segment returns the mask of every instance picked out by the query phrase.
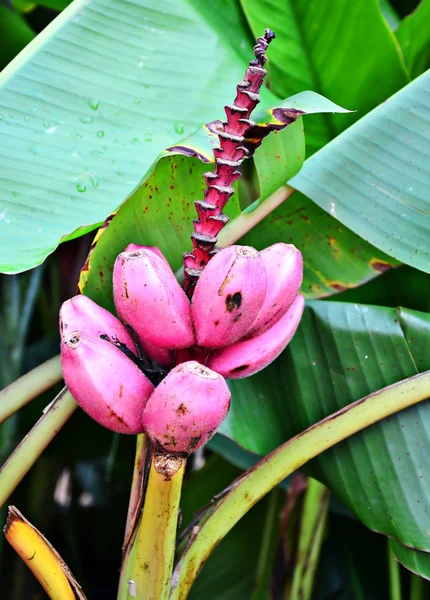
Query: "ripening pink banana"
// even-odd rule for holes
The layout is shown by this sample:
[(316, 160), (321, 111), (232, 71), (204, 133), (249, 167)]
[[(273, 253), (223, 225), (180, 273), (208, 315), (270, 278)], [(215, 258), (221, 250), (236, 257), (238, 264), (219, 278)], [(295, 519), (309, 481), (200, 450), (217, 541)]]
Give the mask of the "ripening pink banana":
[(108, 311), (97, 304), (88, 297), (84, 295), (77, 295), (66, 301), (62, 305), (60, 311), (60, 334), (63, 336), (75, 331), (85, 331), (85, 335), (97, 338), (101, 336), (107, 336), (113, 342), (117, 341), (125, 345), (131, 351), (137, 355), (136, 345), (126, 328), (117, 318)]
[(161, 250), (156, 246), (148, 246), (140, 245), (135, 243), (131, 243), (129, 244), (128, 244), (124, 251), (125, 252), (131, 252), (137, 250), (146, 250), (154, 253), (162, 259), (166, 264), (170, 266), (167, 260)]
[(263, 260), (259, 252), (251, 247), (234, 245), (219, 251), (210, 261), (200, 276), (196, 285), (192, 301), (192, 316), (198, 345), (207, 348), (215, 348), (228, 346), (247, 334), (258, 315), (263, 304), (266, 292), (266, 273)]
[(264, 303), (258, 316), (247, 336), (252, 337), (260, 335), (272, 327), (287, 311), (296, 297), (301, 287), (303, 275), (303, 260), (301, 252), (293, 245), (282, 243), (277, 243), (259, 252), (264, 262), (267, 278), (267, 288)]
[(131, 252), (122, 252), (115, 261), (113, 277), (113, 285), (114, 299), (117, 311), (121, 319), (131, 325), (141, 339), (160, 348), (169, 349), (183, 348), (194, 345), (195, 339), (192, 327), (190, 303), (185, 293), (177, 282), (171, 269), (165, 261), (152, 251), (148, 250), (135, 250)]
[(158, 449), (162, 448), (169, 453), (178, 453), (189, 454), (206, 443), (213, 435), (227, 414), (230, 402), (230, 391), (223, 377), (217, 373), (194, 361), (190, 361), (177, 365), (157, 387), (151, 396), (143, 412), (143, 424), (145, 430)]
[(254, 374), (266, 367), (282, 352), (291, 340), (299, 324), (304, 308), (304, 296), (298, 295), (289, 309), (283, 317), (268, 330), (262, 334), (247, 340), (240, 341), (228, 347), (212, 352), (207, 361), (207, 366), (228, 379), (244, 378)]
[(142, 411), (155, 387), (133, 361), (129, 358), (114, 344), (106, 340), (88, 335), (82, 329), (63, 335), (61, 346), (61, 358), (64, 380), (71, 393), (82, 409), (101, 425), (113, 431), (129, 434), (142, 433)]
[(170, 350), (156, 346), (141, 338), (139, 338), (139, 342), (145, 356), (149, 358), (157, 363), (161, 366), (166, 368), (170, 368), (173, 363), (173, 355), (174, 353)]

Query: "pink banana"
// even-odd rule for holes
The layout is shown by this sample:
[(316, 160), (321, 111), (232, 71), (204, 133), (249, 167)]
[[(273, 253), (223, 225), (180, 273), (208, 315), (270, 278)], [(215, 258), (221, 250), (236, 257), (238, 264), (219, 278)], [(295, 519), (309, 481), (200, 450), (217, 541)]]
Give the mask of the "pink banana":
[(163, 348), (161, 348), (139, 337), (139, 342), (142, 349), (145, 355), (157, 363), (161, 366), (167, 368), (171, 367), (173, 363), (173, 351)]
[(85, 335), (88, 337), (100, 338), (101, 335), (106, 336), (113, 342), (117, 341), (125, 345), (131, 351), (137, 355), (136, 345), (126, 327), (113, 315), (108, 311), (98, 305), (88, 297), (83, 295), (77, 295), (66, 301), (62, 305), (60, 311), (60, 335), (65, 336), (74, 331), (85, 331)]
[(291, 340), (299, 324), (304, 308), (304, 296), (298, 295), (290, 308), (283, 317), (268, 330), (262, 334), (247, 340), (240, 341), (226, 348), (214, 351), (207, 360), (207, 366), (228, 379), (244, 378), (254, 374), (266, 367), (282, 352)]
[(261, 255), (253, 248), (245, 246), (230, 246), (218, 252), (209, 262), (200, 276), (196, 285), (192, 301), (192, 316), (198, 345), (207, 348), (216, 348), (228, 346), (246, 335), (257, 317), (263, 305), (266, 292), (266, 273)]
[(195, 341), (191, 320), (191, 310), (188, 298), (176, 280), (172, 271), (165, 261), (150, 250), (135, 250), (131, 252), (123, 252), (116, 259), (113, 276), (113, 285), (114, 299), (117, 311), (121, 319), (131, 325), (138, 335), (141, 341), (145, 341), (160, 348), (169, 349), (183, 348), (194, 345)]
[(166, 264), (170, 266), (167, 260), (161, 250), (156, 246), (148, 246), (140, 245), (135, 243), (132, 243), (128, 244), (124, 251), (125, 252), (131, 252), (137, 250), (144, 250), (155, 253), (158, 257), (162, 259)]
[(64, 378), (66, 384), (76, 401), (86, 413), (101, 425), (109, 429), (120, 433), (135, 434), (142, 432), (142, 412), (153, 390), (154, 386), (140, 369), (117, 346), (106, 340), (88, 335), (78, 330), (67, 334), (63, 337), (61, 345), (61, 359)]
[(259, 252), (264, 262), (267, 278), (267, 289), (265, 299), (261, 310), (248, 335), (250, 337), (260, 335), (272, 327), (276, 322), (280, 320), (292, 304), (301, 287), (303, 275), (303, 261), (301, 252), (293, 245), (282, 243), (277, 243)]
[(143, 412), (143, 424), (146, 432), (154, 443), (156, 447), (170, 453), (189, 454), (206, 443), (213, 435), (227, 414), (230, 402), (230, 392), (224, 378), (217, 373), (194, 361), (189, 361), (176, 366), (157, 387), (151, 396)]

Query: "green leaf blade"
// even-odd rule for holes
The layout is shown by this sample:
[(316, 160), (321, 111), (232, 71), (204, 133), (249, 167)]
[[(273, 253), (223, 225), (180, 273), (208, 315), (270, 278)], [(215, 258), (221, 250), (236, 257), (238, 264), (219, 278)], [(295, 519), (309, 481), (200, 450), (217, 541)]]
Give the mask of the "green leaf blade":
[(94, 226), (120, 205), (144, 177), (145, 173), (162, 150), (202, 124), (220, 116), (222, 107), (229, 101), (236, 82), (241, 79), (245, 65), (229, 45), (221, 43), (215, 32), (184, 0), (161, 8), (155, 0), (133, 3), (122, 0), (93, 0), (82, 2), (76, 0), (54, 21), (5, 69), (0, 77), (0, 112), (5, 117), (0, 123), (2, 220), (0, 224), (0, 241), (3, 249), (1, 271), (12, 273), (33, 267), (53, 251), (63, 237), (83, 226)]
[[(309, 303), (299, 328), (289, 347), (270, 367), (251, 378), (231, 382), (232, 396), (232, 409), (221, 427), (221, 433), (232, 438), (247, 450), (264, 455), (292, 436), (361, 397), (430, 367), (430, 354), (427, 339), (430, 318), (428, 314), (402, 310), (400, 314), (394, 309), (345, 303), (319, 301)], [(427, 502), (430, 492), (428, 469), (430, 453), (430, 405), (428, 401), (390, 417), (329, 450), (309, 464), (310, 475), (325, 483), (371, 529), (385, 534), (402, 543), (429, 552)], [(414, 358), (419, 356), (421, 360), (418, 366)], [(265, 427), (255, 427), (263, 421)]]
[(322, 208), (363, 238), (390, 256), (426, 272), (430, 272), (430, 259), (427, 251), (428, 247), (430, 200), (429, 196), (430, 164), (429, 156), (430, 122), (427, 109), (430, 96), (430, 71), (414, 81), (337, 138), (314, 156), (307, 160), (301, 172), (292, 179), (291, 184), (307, 195)]

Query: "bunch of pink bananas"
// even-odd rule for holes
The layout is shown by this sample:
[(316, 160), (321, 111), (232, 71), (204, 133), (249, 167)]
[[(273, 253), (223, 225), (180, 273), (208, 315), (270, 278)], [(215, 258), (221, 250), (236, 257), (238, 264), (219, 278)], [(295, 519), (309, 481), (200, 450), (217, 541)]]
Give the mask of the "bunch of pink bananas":
[(168, 452), (188, 454), (208, 441), (226, 416), (230, 401), (230, 393), (225, 378), (247, 377), (262, 369), (275, 359), (291, 340), (298, 326), (304, 307), (303, 297), (298, 294), (301, 284), (303, 267), (301, 254), (294, 246), (278, 243), (260, 252), (248, 246), (231, 246), (218, 252), (209, 262), (197, 282), (191, 302), (177, 281), (167, 261), (158, 248), (131, 245), (116, 258), (113, 276), (114, 301), (120, 320), (85, 296), (76, 296), (63, 304), (60, 314), (62, 365), (66, 384), (80, 406), (101, 425), (122, 433), (147, 432), (157, 447)]

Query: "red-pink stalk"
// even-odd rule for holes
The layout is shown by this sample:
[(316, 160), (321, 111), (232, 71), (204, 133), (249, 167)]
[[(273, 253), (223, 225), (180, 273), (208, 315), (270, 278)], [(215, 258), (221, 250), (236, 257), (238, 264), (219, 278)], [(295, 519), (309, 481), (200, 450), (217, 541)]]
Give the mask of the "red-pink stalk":
[(260, 100), (259, 92), (264, 78), (267, 72), (264, 66), (267, 58), (265, 53), (270, 42), (275, 36), (271, 29), (266, 29), (264, 35), (259, 37), (254, 48), (255, 59), (250, 62), (243, 80), (237, 84), (237, 93), (234, 103), (225, 107), (227, 119), (218, 133), (220, 143), (220, 147), (214, 149), (215, 163), (214, 172), (204, 173), (207, 186), (203, 200), (195, 202), (198, 218), (194, 223), (194, 231), (192, 235), (193, 251), (184, 254), (184, 265), (185, 281), (184, 285), (187, 295), (191, 298), (198, 278), (206, 265), (216, 251), (215, 247), (218, 235), (220, 231), (228, 221), (228, 218), (222, 211), (226, 203), (234, 192), (233, 184), (241, 175), (238, 168), (243, 160), (250, 153), (244, 144), (246, 131), (256, 124), (250, 120), (250, 115)]

